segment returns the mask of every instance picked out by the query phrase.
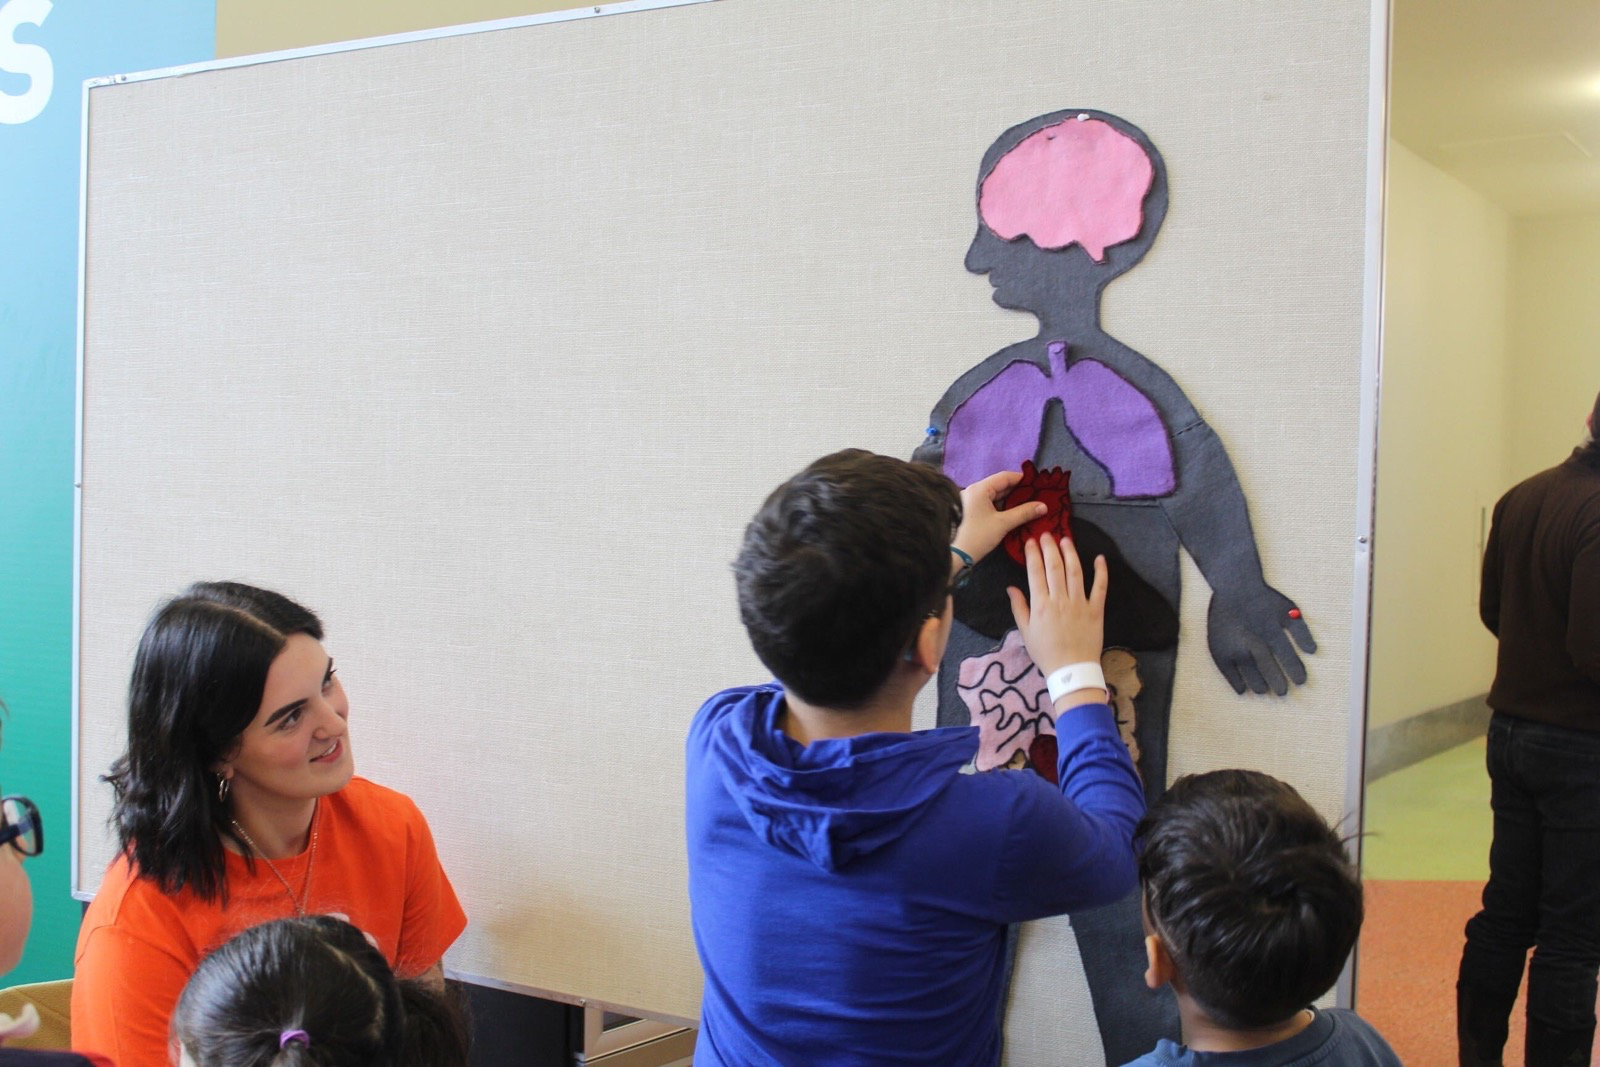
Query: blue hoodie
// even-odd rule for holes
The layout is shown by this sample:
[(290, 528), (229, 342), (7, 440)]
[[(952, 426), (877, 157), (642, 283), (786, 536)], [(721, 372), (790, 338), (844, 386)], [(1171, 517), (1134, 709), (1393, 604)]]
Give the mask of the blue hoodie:
[(1132, 833), (1144, 807), (1142, 789), (1108, 706), (1074, 708), (1057, 723), (1061, 790), (1028, 772), (961, 773), (977, 752), (976, 727), (871, 734), (800, 745), (781, 730), (784, 690), (772, 684), (724, 691), (702, 706), (688, 736), (686, 807), (691, 917), (705, 982), (695, 1066), (939, 1064), (960, 1067), (997, 1064), (1005, 929), (1008, 924), (1110, 903), (1137, 885)]

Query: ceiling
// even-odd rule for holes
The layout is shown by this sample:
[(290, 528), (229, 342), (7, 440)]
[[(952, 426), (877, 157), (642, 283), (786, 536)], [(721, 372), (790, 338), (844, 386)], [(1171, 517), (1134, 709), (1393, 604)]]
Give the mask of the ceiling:
[(1394, 139), (1514, 215), (1600, 213), (1600, 0), (1393, 0), (1390, 134)]

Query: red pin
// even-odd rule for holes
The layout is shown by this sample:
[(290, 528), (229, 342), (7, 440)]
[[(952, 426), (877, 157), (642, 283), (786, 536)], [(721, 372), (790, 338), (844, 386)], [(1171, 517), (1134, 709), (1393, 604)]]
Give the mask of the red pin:
[(1288, 616), (1290, 619), (1297, 620), (1301, 618), (1302, 614), (1298, 608), (1291, 608), (1288, 612)]

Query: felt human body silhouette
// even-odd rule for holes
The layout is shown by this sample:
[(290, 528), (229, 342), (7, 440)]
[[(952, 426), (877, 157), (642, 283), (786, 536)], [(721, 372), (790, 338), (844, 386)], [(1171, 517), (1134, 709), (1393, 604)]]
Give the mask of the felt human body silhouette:
[[(1294, 644), (1309, 653), (1316, 647), (1298, 608), (1265, 580), (1241, 486), (1222, 444), (1169, 374), (1101, 329), (1099, 302), (1105, 286), (1145, 256), (1164, 218), (1169, 198), (1164, 161), (1142, 131), (1117, 117), (1098, 111), (1068, 110), (1037, 117), (1008, 130), (987, 150), (976, 190), (980, 225), (966, 257), (967, 270), (988, 276), (996, 304), (1036, 316), (1038, 336), (1003, 348), (961, 376), (937, 403), (915, 458), (939, 465), (959, 486), (1029, 461), (1041, 470), (1061, 468), (1070, 475), (1071, 533), (1085, 561), (1104, 553), (1110, 565), (1105, 644), (1125, 650), (1139, 683), (1134, 705), (1139, 768), (1151, 799), (1165, 788), (1168, 726), (1179, 632), (1180, 547), (1188, 551), (1212, 590), (1207, 639), (1213, 661), (1236, 691), (1284, 693), (1307, 676)], [(1003, 551), (984, 559), (955, 598), (956, 621), (939, 679), (939, 724), (962, 725), (993, 713), (1035, 712), (1032, 729), (988, 730), (984, 738), (1012, 737), (1010, 749), (983, 746), (978, 767), (1014, 765), (1015, 745), (1053, 729), (1042, 678), (1018, 661), (1005, 588), (1027, 586), (1021, 568)], [(1126, 1062), (1153, 1047), (1156, 1036), (1176, 1037), (1176, 1009), (1141, 998), (1142, 937), (1136, 898), (1071, 919), (1110, 1064)], [(1004, 703), (973, 679), (1006, 680)]]

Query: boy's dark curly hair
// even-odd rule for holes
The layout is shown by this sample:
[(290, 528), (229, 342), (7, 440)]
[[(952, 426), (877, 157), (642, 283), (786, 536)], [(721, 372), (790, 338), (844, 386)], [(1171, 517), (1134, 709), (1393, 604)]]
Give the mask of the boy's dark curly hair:
[(1181, 777), (1148, 811), (1135, 834), (1142, 848), (1140, 873), (1148, 919), (1167, 948), (1185, 990), (1215, 1023), (1233, 1029), (1255, 1029), (1285, 1021), (1334, 985), (1356, 940), (1363, 918), (1363, 888), (1338, 834), (1290, 785), (1268, 775), (1250, 770), (1225, 770)]
[(776, 489), (747, 527), (735, 567), (741, 617), (758, 657), (784, 686), (810, 704), (845, 709), (863, 706), (880, 688), (930, 612), (942, 608), (951, 573), (950, 541), (963, 513), (957, 488), (934, 467), (852, 449), (822, 457)]

